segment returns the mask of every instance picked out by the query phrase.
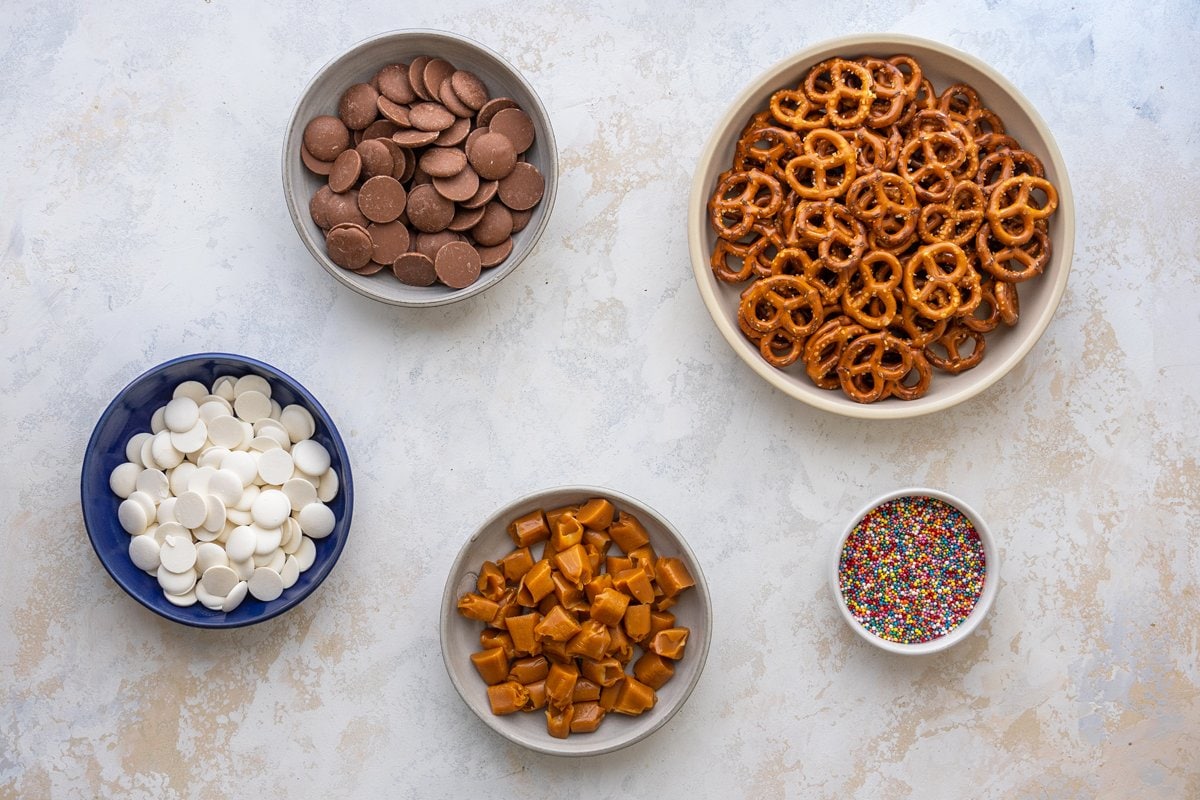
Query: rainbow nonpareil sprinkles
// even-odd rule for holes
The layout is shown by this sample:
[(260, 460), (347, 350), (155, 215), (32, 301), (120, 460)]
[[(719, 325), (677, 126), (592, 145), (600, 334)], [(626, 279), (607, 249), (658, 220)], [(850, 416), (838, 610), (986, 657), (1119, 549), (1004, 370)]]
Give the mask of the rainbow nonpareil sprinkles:
[(839, 581), (841, 593), (852, 615), (869, 631), (886, 640), (909, 644), (927, 642), (949, 633), (968, 617), (982, 593), (987, 570), (982, 540), (971, 521), (956, 507), (926, 495), (896, 498), (879, 505), (862, 518), (845, 541), (839, 561)]

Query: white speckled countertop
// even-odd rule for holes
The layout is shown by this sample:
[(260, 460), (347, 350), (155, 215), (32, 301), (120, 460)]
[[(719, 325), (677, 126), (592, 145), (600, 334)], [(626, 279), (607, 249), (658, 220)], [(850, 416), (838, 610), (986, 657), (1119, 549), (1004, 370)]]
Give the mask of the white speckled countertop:
[[(734, 4), (486, 2), (311, 4), (185, 0), (138, 4), (12, 1), (0, 20), (0, 70), (6, 119), (0, 131), (0, 476), (0, 798), (118, 798), (331, 797), (889, 797), (1190, 798), (1200, 797), (1200, 425), (1200, 191), (1200, 13), (1195, 3), (884, 0), (739, 16)], [(1059, 140), (1077, 197), (1078, 235), (1074, 268), (1060, 312), (1028, 359), (982, 397), (917, 423), (862, 423), (815, 411), (771, 389), (740, 362), (713, 327), (690, 275), (683, 219), (690, 173), (711, 124), (749, 77), (798, 48), (841, 33), (890, 30), (935, 38), (987, 60), (1031, 98)], [(286, 216), (278, 174), (283, 127), (300, 87), (332, 55), (369, 34), (398, 27), (444, 27), (483, 41), (520, 66), (553, 116), (564, 168), (555, 213), (538, 252), (496, 288), (465, 304), (422, 312), (377, 305), (339, 286), (308, 257)], [(83, 531), (76, 484), (87, 435), (112, 394), (141, 371), (170, 357), (203, 350), (229, 350), (265, 359), (304, 381), (337, 419), (355, 461), (357, 502), (351, 541), (331, 578), (303, 606), (268, 624), (230, 632), (193, 631), (164, 621), (134, 603), (102, 572)], [(435, 621), (446, 571), (470, 528), (506, 500), (544, 486), (592, 482), (631, 492), (667, 514), (698, 552), (714, 592), (714, 644), (703, 678), (682, 712), (652, 738), (612, 756), (567, 761), (524, 751), (488, 731), (456, 696), (442, 666)], [(918, 482), (962, 495), (993, 524), (1005, 571), (993, 613), (966, 643), (937, 657), (910, 661), (873, 651), (841, 622), (823, 577), (831, 540), (852, 510), (879, 492)]]

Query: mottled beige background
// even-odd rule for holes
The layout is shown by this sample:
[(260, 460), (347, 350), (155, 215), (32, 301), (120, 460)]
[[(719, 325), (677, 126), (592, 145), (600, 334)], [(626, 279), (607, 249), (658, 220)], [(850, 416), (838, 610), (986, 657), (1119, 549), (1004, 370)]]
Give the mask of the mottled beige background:
[[(1196, 3), (871, 0), (850, 4), (473, 2), (314, 4), (185, 0), (147, 4), (13, 1), (0, 13), (0, 165), (0, 591), (0, 798), (453, 797), (863, 797), (1200, 798), (1200, 549), (1198, 545), (1200, 372), (1199, 12)], [(714, 119), (747, 80), (779, 58), (831, 35), (886, 29), (935, 37), (992, 63), (1032, 100), (1057, 135), (1079, 204), (1076, 259), (1064, 303), (1044, 338), (1020, 367), (978, 399), (917, 423), (858, 423), (809, 409), (771, 390), (738, 360), (713, 328), (690, 276), (683, 221), (689, 175)], [(557, 209), (537, 254), (497, 288), (462, 306), (420, 313), (375, 305), (340, 287), (311, 261), (286, 218), (278, 171), (282, 129), (298, 91), (322, 62), (366, 35), (407, 26), (445, 27), (480, 39), (520, 65), (553, 115), (564, 166)], [(353, 455), (359, 494), (350, 545), (330, 580), (303, 606), (269, 624), (225, 634), (187, 630), (160, 620), (125, 596), (100, 569), (83, 532), (76, 489), (84, 443), (101, 410), (119, 388), (147, 367), (185, 352), (226, 349), (266, 359), (306, 382), (336, 417)], [(435, 631), (446, 568), (472, 526), (509, 498), (547, 485), (597, 482), (633, 493), (663, 511), (690, 539), (714, 588), (715, 642), (703, 679), (682, 713), (649, 740), (615, 755), (571, 762), (524, 752), (488, 731), (462, 704), (444, 674)], [(958, 492), (991, 520), (1003, 550), (1004, 580), (991, 618), (958, 649), (921, 661), (884, 656), (856, 638), (838, 618), (823, 578), (831, 540), (852, 510), (874, 494), (914, 482)]]

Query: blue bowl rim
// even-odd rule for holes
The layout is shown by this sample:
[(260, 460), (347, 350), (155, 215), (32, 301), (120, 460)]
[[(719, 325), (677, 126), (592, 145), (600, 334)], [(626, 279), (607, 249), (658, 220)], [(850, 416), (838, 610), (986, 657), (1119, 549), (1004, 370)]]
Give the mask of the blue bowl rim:
[[(231, 629), (256, 624), (278, 617), (298, 605), (318, 588), (336, 564), (345, 546), (351, 525), (353, 508), (353, 482), (349, 454), (337, 428), (328, 412), (312, 393), (296, 379), (268, 363), (243, 355), (220, 352), (203, 352), (173, 358), (148, 369), (129, 382), (115, 395), (97, 421), (86, 446), (80, 477), (81, 512), (89, 540), (98, 559), (113, 580), (131, 597), (144, 607), (166, 619), (192, 627), (207, 629)], [(86, 490), (86, 464), (94, 457), (100, 431), (115, 411), (119, 401), (136, 384), (173, 366), (204, 359), (225, 359), (238, 362), (267, 373), (287, 385), (318, 411), (328, 429), (343, 466), (339, 479), (339, 489), (345, 496), (344, 524), (346, 533), (335, 541), (333, 549), (326, 558), (326, 574), (316, 583), (303, 592), (287, 598), (257, 616), (231, 619), (229, 614), (209, 619), (184, 617), (185, 607), (174, 613), (152, 605), (114, 571), (102, 553), (94, 533)]]

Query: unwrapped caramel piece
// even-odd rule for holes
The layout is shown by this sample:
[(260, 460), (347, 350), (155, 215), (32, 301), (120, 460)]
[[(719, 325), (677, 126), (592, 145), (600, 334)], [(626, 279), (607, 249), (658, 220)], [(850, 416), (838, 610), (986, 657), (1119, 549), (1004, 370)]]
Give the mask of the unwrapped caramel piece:
[(536, 626), (542, 619), (541, 614), (535, 611), (531, 613), (507, 618), (507, 630), (511, 638), (514, 650), (519, 653), (535, 655), (541, 652), (541, 644), (535, 633)]
[(597, 660), (583, 658), (580, 663), (581, 674), (589, 680), (603, 687), (610, 687), (619, 682), (624, 676), (623, 666), (615, 658), (607, 657)]
[(695, 582), (686, 566), (680, 559), (672, 557), (660, 557), (656, 563), (656, 578), (659, 585), (667, 597), (675, 598), (682, 590), (695, 586)]
[(592, 601), (590, 611), (592, 619), (609, 626), (616, 625), (621, 621), (630, 602), (630, 596), (613, 588), (607, 588), (598, 593)]
[(513, 551), (499, 560), (498, 565), (507, 581), (516, 582), (531, 569), (534, 563), (529, 547), (522, 547)]
[(611, 642), (611, 637), (607, 627), (601, 622), (595, 619), (588, 619), (581, 624), (580, 631), (567, 642), (566, 651), (568, 655), (597, 660), (604, 657)]
[(508, 532), (514, 543), (518, 547), (525, 547), (547, 539), (551, 533), (543, 511), (539, 509), (516, 519), (509, 525)]
[(549, 668), (549, 661), (543, 656), (531, 656), (511, 661), (507, 678), (522, 684), (529, 684), (546, 678)]
[(653, 689), (634, 677), (627, 676), (622, 683), (612, 710), (617, 713), (628, 715), (638, 715), (651, 708), (655, 705), (657, 698)]
[(649, 542), (648, 533), (638, 520), (630, 514), (623, 511), (618, 514), (617, 520), (613, 522), (608, 531), (612, 539), (623, 552), (627, 553)]
[(634, 674), (638, 680), (655, 690), (661, 688), (674, 675), (674, 666), (672, 662), (653, 652), (646, 652), (634, 663)]
[(650, 634), (651, 626), (651, 607), (647, 605), (629, 605), (626, 609), (623, 619), (625, 630), (629, 637), (637, 642), (641, 642)]
[(579, 522), (588, 528), (600, 530), (607, 528), (612, 524), (614, 515), (614, 508), (611, 502), (602, 498), (593, 498), (582, 505), (576, 515)]
[(509, 681), (495, 685), (489, 686), (487, 690), (492, 713), (496, 715), (507, 715), (520, 710), (527, 705), (529, 698), (528, 690), (521, 684), (515, 681)]
[(574, 708), (572, 704), (560, 709), (550, 704), (546, 709), (547, 730), (552, 737), (566, 739), (569, 735), (574, 715)]
[(570, 724), (570, 731), (574, 733), (581, 733), (594, 732), (603, 720), (606, 714), (606, 710), (602, 708), (598, 702), (593, 701), (575, 702), (573, 718)]
[(462, 596), (458, 602), (458, 611), (465, 617), (479, 621), (489, 623), (494, 619), (499, 608), (498, 603), (479, 594), (469, 593)]
[(509, 660), (502, 647), (495, 647), (472, 654), (470, 658), (476, 669), (486, 684), (491, 685), (499, 684), (507, 679), (509, 674)]
[(578, 633), (581, 629), (579, 622), (560, 605), (554, 607), (535, 627), (535, 635), (544, 642), (548, 640), (559, 642), (565, 642)]
[(556, 663), (550, 665), (546, 679), (546, 690), (548, 701), (554, 707), (561, 708), (570, 704), (579, 673), (573, 662), (569, 664)]

